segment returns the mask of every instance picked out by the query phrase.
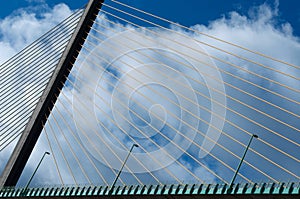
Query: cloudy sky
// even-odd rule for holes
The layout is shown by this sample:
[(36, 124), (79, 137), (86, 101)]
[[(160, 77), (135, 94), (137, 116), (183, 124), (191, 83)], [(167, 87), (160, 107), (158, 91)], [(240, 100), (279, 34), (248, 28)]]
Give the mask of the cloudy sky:
[[(99, 47), (105, 49), (114, 46), (121, 50), (122, 56), (116, 61), (117, 54), (104, 54), (109, 63), (120, 65), (124, 72), (108, 67), (104, 70), (111, 72), (100, 80), (94, 74), (104, 74), (103, 70), (95, 72), (91, 66), (81, 63), (93, 53), (88, 53), (79, 60), (79, 68), (72, 74), (79, 79), (95, 80), (100, 88), (93, 92), (100, 93), (105, 100), (114, 97), (112, 104), (113, 110), (96, 111), (94, 124), (103, 117), (104, 112), (111, 115), (123, 127), (116, 127), (107, 120), (101, 122), (126, 143), (127, 149), (132, 142), (126, 136), (122, 136), (120, 129), (125, 128), (133, 137), (142, 138), (137, 135), (139, 130), (147, 133), (144, 137), (148, 136), (158, 140), (159, 147), (141, 140), (139, 144), (145, 145), (147, 150), (153, 152), (168, 142), (146, 128), (142, 122), (149, 121), (154, 127), (172, 138), (177, 129), (186, 130), (186, 135), (194, 140), (195, 144), (179, 141), (183, 137), (174, 138), (188, 152), (184, 155), (174, 149), (174, 157), (180, 161), (171, 165), (166, 158), (164, 164), (159, 166), (144, 158), (144, 152), (136, 155), (138, 160), (146, 162), (153, 174), (136, 174), (145, 183), (154, 175), (164, 182), (175, 182), (173, 177), (163, 177), (166, 170), (175, 171), (182, 181), (192, 181), (199, 180), (193, 176), (205, 176), (201, 179), (208, 182), (221, 182), (205, 168), (212, 170), (228, 182), (233, 173), (216, 159), (220, 157), (228, 165), (235, 168), (239, 160), (226, 153), (219, 145), (212, 148), (209, 140), (204, 144), (202, 136), (197, 136), (188, 128), (196, 126), (196, 130), (211, 132), (211, 137), (218, 140), (219, 144), (240, 156), (244, 146), (240, 146), (225, 136), (218, 133), (207, 125), (201, 125), (190, 116), (185, 116), (183, 112), (191, 111), (195, 115), (201, 115), (201, 120), (213, 122), (211, 125), (246, 144), (249, 136), (231, 124), (239, 124), (241, 128), (260, 135), (262, 141), (254, 142), (253, 147), (258, 153), (249, 153), (249, 165), (242, 168), (243, 175), (252, 180), (283, 179), (298, 179), (300, 173), (295, 169), (299, 164), (300, 155), (294, 152), (298, 147), (281, 137), (283, 131), (291, 133), (283, 136), (298, 141), (297, 134), (300, 127), (297, 118), (288, 113), (300, 114), (300, 109), (294, 103), (252, 85), (257, 85), (295, 100), (300, 95), (292, 90), (299, 90), (299, 70), (294, 68), (241, 50), (198, 34), (185, 31), (175, 25), (169, 26), (174, 30), (187, 34), (193, 39), (216, 46), (273, 68), (281, 73), (259, 68), (254, 62), (249, 63), (203, 45), (197, 50), (202, 51), (202, 47), (211, 55), (241, 67), (240, 69), (228, 67), (224, 62), (202, 58), (205, 62), (217, 66), (221, 71), (207, 70), (182, 54), (176, 57), (177, 62), (185, 62), (204, 72), (199, 77), (194, 75), (193, 71), (180, 71), (186, 76), (191, 76), (229, 96), (225, 100), (219, 93), (215, 94), (208, 88), (199, 88), (192, 82), (180, 77), (168, 70), (159, 69), (161, 62), (179, 70), (180, 66), (168, 59), (160, 60), (159, 64), (139, 55), (140, 51), (136, 50), (123, 57), (129, 49), (118, 43), (130, 43), (133, 49), (140, 49), (140, 46), (125, 38), (135, 38), (139, 41), (143, 41), (143, 47), (158, 47), (165, 55), (176, 56), (156, 43), (165, 43), (171, 49), (178, 49), (177, 45), (164, 40), (166, 35), (184, 44), (191, 41), (183, 37), (157, 28), (152, 30), (162, 36), (148, 34), (119, 20), (114, 26), (107, 22), (98, 18), (98, 28), (108, 35), (104, 38), (94, 31), (93, 35), (106, 39), (128, 27), (132, 32), (117, 35), (105, 42), (94, 41)], [(298, 66), (300, 65), (298, 58), (300, 50), (299, 38), (300, 34), (300, 8), (297, 0), (273, 1), (222, 1), (200, 1), (192, 0), (184, 2), (167, 0), (161, 1), (123, 0), (122, 2), (208, 34)], [(56, 1), (29, 0), (10, 3), (0, 3), (0, 63), (6, 60), (74, 11), (84, 5), (85, 1)], [(198, 92), (187, 93), (179, 85), (175, 88), (160, 75), (151, 80), (151, 84), (165, 85), (164, 88), (152, 86), (158, 93), (163, 92), (167, 97), (178, 101), (185, 111), (172, 107), (168, 101), (161, 100), (160, 96), (151, 94), (152, 102), (143, 101), (141, 106), (129, 100), (142, 98), (149, 90), (142, 88), (133, 79), (127, 77), (130, 73), (147, 84), (147, 77), (138, 75), (136, 71), (140, 70), (148, 74), (154, 73), (149, 66), (169, 75), (181, 82), (188, 81), (187, 85)], [(82, 93), (85, 87), (94, 86), (91, 82), (72, 81), (68, 84), (71, 91), (65, 90), (65, 98), (61, 97), (60, 104), (56, 105), (65, 115), (69, 115), (62, 107), (69, 95), (73, 95), (73, 106), (80, 107), (80, 101), (75, 98), (93, 98), (87, 93)], [(33, 183), (38, 184), (60, 183), (52, 158), (47, 158), (43, 167)], [(49, 150), (46, 138), (43, 133), (21, 178), (20, 185), (25, 184), (41, 155), (40, 151)], [(78, 135), (91, 158), (105, 172), (104, 176), (112, 181), (114, 174), (108, 167), (119, 168), (120, 164), (112, 165), (118, 160), (112, 160), (109, 166), (88, 144), (82, 135)], [(117, 116), (124, 111), (117, 101), (128, 97), (128, 107), (140, 113), (145, 120), (141, 121), (139, 115), (128, 115), (139, 128), (134, 130), (126, 119)], [(185, 96), (191, 101), (195, 100), (225, 118), (225, 123), (203, 110), (198, 112), (180, 96)], [(113, 85), (129, 92), (131, 88), (122, 86), (121, 81), (130, 82), (130, 86), (142, 92), (135, 95), (127, 96), (119, 92), (110, 92), (113, 86), (106, 82), (119, 82)], [(80, 123), (83, 119), (78, 112), (85, 111), (83, 107), (73, 111), (74, 126), (88, 132), (86, 122)], [(138, 65), (133, 59), (142, 59), (144, 66), (135, 68), (134, 72), (129, 68), (122, 65), (123, 61)], [(65, 184), (74, 183), (66, 165), (61, 165)], [(129, 169), (133, 169), (137, 173), (143, 173), (143, 168), (135, 168), (137, 159), (128, 162)], [(199, 92), (208, 94), (219, 103), (208, 102), (200, 96)], [(176, 117), (168, 116), (165, 108), (175, 115), (182, 115), (181, 119), (186, 125), (179, 124)], [(140, 40), (136, 33), (144, 34), (157, 42)], [(204, 152), (198, 153), (197, 142), (213, 155), (208, 155)], [(0, 159), (6, 162), (10, 148), (0, 154)], [(83, 174), (79, 174), (77, 182), (87, 183)], [(126, 175), (125, 179), (130, 183), (136, 182), (132, 175)], [(249, 93), (262, 99), (249, 98), (249, 94), (242, 93), (241, 90), (245, 90)], [(117, 21), (103, 12), (102, 18)], [(150, 49), (141, 52), (157, 57)], [(93, 103), (104, 104), (101, 99), (96, 97)], [(180, 165), (185, 165), (193, 174), (181, 169)], [(185, 46), (180, 51), (193, 55)], [(142, 106), (149, 110), (149, 117), (146, 117), (147, 113), (143, 113)], [(229, 74), (229, 73), (242, 78), (252, 84), (247, 83)], [(115, 14), (116, 12), (105, 6), (104, 10)], [(252, 107), (244, 106), (235, 99), (245, 102)], [(164, 128), (164, 124), (173, 124), (174, 128)], [(110, 30), (102, 30), (100, 25), (109, 26)], [(88, 166), (89, 175), (93, 176), (93, 169)], [(106, 0), (107, 5), (117, 6), (118, 5)], [(220, 79), (227, 83), (220, 85), (216, 82)], [(225, 112), (218, 103), (224, 104), (227, 109)], [(265, 76), (268, 80), (254, 75), (255, 73)], [(103, 145), (102, 141), (94, 141), (95, 145)], [(286, 152), (294, 158), (289, 158), (280, 151)], [(86, 99), (84, 106), (91, 107)], [(217, 81), (212, 80), (209, 76), (217, 77)], [(261, 100), (268, 100), (272, 105), (267, 104)], [(98, 63), (102, 61), (97, 59), (90, 61)], [(151, 25), (140, 22), (140, 24), (149, 27)], [(125, 152), (120, 149), (119, 153), (124, 156)], [(165, 25), (160, 20), (153, 22)], [(290, 89), (280, 86), (285, 83)], [(71, 164), (76, 165), (76, 161), (70, 160)], [(152, 154), (160, 160), (159, 154)], [(98, 181), (91, 176), (91, 182)], [(277, 119), (282, 122), (276, 122), (270, 117)], [(282, 166), (277, 168), (272, 162)], [(247, 115), (248, 119), (237, 114)], [(77, 73), (84, 68), (86, 72)], [(105, 150), (104, 148), (103, 154), (110, 155)], [(52, 177), (44, 175), (50, 172)], [(178, 96), (174, 90), (183, 95)], [(99, 130), (105, 132), (104, 126)], [(238, 86), (235, 90), (231, 85)], [(252, 168), (253, 163), (258, 169)], [(266, 139), (270, 145), (265, 145)], [(263, 113), (256, 111), (263, 109)], [(1, 164), (1, 171), (5, 165)], [(121, 77), (120, 73), (127, 74)], [(279, 111), (275, 106), (282, 108)], [(156, 114), (161, 116), (155, 119)], [(55, 113), (58, 118), (60, 113)], [(96, 124), (95, 129), (100, 128)], [(275, 146), (277, 150), (269, 146)], [(277, 161), (275, 157), (281, 157)], [(201, 162), (197, 158), (201, 158)]]

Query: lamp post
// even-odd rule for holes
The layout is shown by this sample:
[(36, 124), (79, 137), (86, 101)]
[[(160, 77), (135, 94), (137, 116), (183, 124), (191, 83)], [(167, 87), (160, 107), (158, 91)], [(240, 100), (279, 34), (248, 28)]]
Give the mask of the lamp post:
[(32, 175), (29, 180), (26, 186), (24, 191), (26, 192), (33, 178), (39, 167), (45, 156), (46, 155), (50, 155), (50, 153), (46, 151), (43, 155), (38, 164)]
[(254, 134), (252, 134), (252, 135), (245, 150), (240, 162), (232, 179), (230, 183), (229, 189), (230, 188), (231, 188), (234, 183), (234, 182), (236, 178), (240, 168), (242, 164), (248, 150), (250, 146), (253, 139), (254, 138), (258, 138), (258, 135)]
[(121, 168), (118, 173), (112, 185), (110, 190), (110, 194), (111, 194), (118, 179), (127, 161), (134, 147), (140, 147), (136, 144), (133, 144), (129, 151), (128, 155), (127, 156), (124, 161), (124, 162), (121, 167)]

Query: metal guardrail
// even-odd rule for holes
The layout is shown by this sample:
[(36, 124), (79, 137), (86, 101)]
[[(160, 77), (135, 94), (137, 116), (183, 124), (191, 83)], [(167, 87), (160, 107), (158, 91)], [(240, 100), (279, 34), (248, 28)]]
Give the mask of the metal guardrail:
[(78, 186), (56, 187), (51, 187), (29, 188), (26, 191), (24, 188), (8, 187), (3, 187), (0, 191), (0, 198), (11, 197), (49, 197), (64, 196), (68, 197), (77, 196), (104, 196), (113, 195), (117, 196), (143, 195), (202, 195), (243, 194), (264, 194), (268, 195), (273, 194), (283, 194), (296, 195), (300, 194), (300, 182), (296, 183), (290, 182), (292, 183), (271, 183), (237, 184), (232, 186), (231, 188), (225, 184), (206, 184), (164, 185), (145, 185), (117, 186), (113, 189), (109, 186)]

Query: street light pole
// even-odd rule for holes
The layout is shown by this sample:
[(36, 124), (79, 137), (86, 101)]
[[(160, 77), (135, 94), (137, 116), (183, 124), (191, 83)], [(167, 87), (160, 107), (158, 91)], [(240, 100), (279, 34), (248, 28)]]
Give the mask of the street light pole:
[(29, 180), (24, 190), (25, 190), (25, 193), (28, 188), (33, 178), (39, 167), (45, 156), (46, 155), (50, 155), (50, 153), (46, 151), (43, 155), (38, 164), (32, 175)]
[(248, 150), (250, 146), (253, 139), (254, 138), (258, 138), (258, 135), (254, 134), (252, 134), (252, 135), (245, 150), (240, 162), (232, 179), (230, 183), (229, 188), (231, 188), (234, 183), (234, 182), (236, 178), (240, 168), (242, 164)]
[(132, 147), (131, 147), (129, 152), (125, 160), (124, 159), (124, 163), (123, 163), (121, 168), (118, 173), (112, 185), (110, 190), (112, 190), (109, 192), (113, 192), (111, 191), (113, 190), (116, 183), (125, 165), (134, 147), (140, 147), (136, 144), (133, 144)]

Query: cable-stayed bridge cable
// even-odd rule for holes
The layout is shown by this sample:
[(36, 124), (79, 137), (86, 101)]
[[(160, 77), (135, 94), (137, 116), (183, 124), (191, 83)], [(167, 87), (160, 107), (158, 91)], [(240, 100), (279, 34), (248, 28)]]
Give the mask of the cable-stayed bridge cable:
[(261, 56), (281, 63), (287, 65), (291, 66), (295, 68), (300, 69), (300, 67), (296, 65), (286, 62), (264, 54), (260, 52), (255, 51), (250, 49), (224, 40), (213, 36), (203, 32), (198, 31), (192, 28), (187, 27), (183, 25), (179, 24), (164, 18), (158, 16), (134, 7), (128, 5), (123, 3), (116, 0), (112, 0), (112, 1), (121, 5), (127, 7), (131, 9), (145, 14), (158, 19), (166, 22), (179, 27), (205, 36), (221, 42), (226, 43), (228, 44), (244, 50)]
[[(1, 102), (0, 108), (1, 116), (1, 120), (3, 127), (0, 133), (0, 152), (4, 149), (17, 138), (24, 127), (31, 114), (53, 71), (71, 35), (80, 18), (83, 11), (79, 9), (64, 21), (56, 26), (44, 35), (35, 41), (29, 46), (3, 64), (1, 66), (1, 96), (0, 94)], [(13, 121), (15, 124), (12, 128), (9, 124), (9, 121)], [(26, 93), (31, 96), (26, 97)]]
[[(277, 181), (275, 180), (271, 177), (270, 176), (268, 177), (274, 181)], [(280, 166), (279, 167), (281, 168), (286, 171), (287, 171), (287, 170)], [(294, 174), (289, 171), (287, 172), (291, 174), (294, 175)], [(93, 65), (98, 65), (95, 63), (93, 63)], [(199, 118), (197, 119), (201, 120), (203, 119)], [(267, 176), (269, 175), (265, 174), (263, 174)], [(146, 99), (151, 100), (149, 98)], [(218, 143), (215, 144), (220, 145)], [(154, 92), (156, 91), (151, 90)], [(175, 117), (177, 116), (172, 115)], [(173, 115), (170, 113), (169, 113), (169, 114)], [(135, 77), (130, 77), (133, 78)], [(89, 61), (88, 59), (87, 61)], [(163, 95), (162, 97), (164, 97)], [(129, 111), (131, 111), (130, 109)], [(192, 126), (191, 128), (193, 128)], [(212, 139), (211, 141), (213, 141)], [(124, 64), (125, 64), (125, 63), (124, 62)], [(111, 83), (110, 82), (110, 84), (111, 84)], [(171, 101), (171, 103), (172, 103), (172, 102)], [(173, 103), (174, 103), (174, 102), (173, 101)], [(243, 146), (244, 146), (244, 145), (243, 144)], [(223, 149), (224, 149), (224, 148), (223, 147)], [(226, 150), (226, 149), (225, 148), (225, 150)], [(234, 155), (235, 155), (235, 154), (234, 153)], [(248, 163), (247, 162), (247, 164), (248, 164)], [(278, 167), (278, 164), (277, 165)], [(260, 172), (261, 172), (261, 171), (260, 170)], [(262, 171), (262, 173), (263, 173), (263, 172)], [(296, 177), (297, 177), (297, 176), (296, 175)]]
[[(176, 83), (181, 84), (181, 82), (178, 82), (175, 80)], [(111, 48), (114, 48), (112, 45)], [(160, 72), (158, 71), (156, 70), (156, 72)], [(191, 103), (193, 103), (192, 100)], [(166, 74), (165, 76), (167, 77)], [(115, 50), (117, 50), (116, 48)], [(153, 70), (155, 70), (154, 68)], [(164, 75), (163, 73), (162, 75)], [(200, 83), (199, 81), (198, 83)], [(91, 43), (91, 45), (92, 45), (92, 44)], [(146, 75), (146, 74), (145, 73), (145, 75)], [(200, 93), (199, 92), (199, 94), (200, 94)], [(172, 103), (172, 102), (171, 101), (171, 103)], [(173, 101), (173, 103), (174, 103), (174, 102)], [(250, 133), (250, 135), (251, 135), (251, 134)], [(296, 160), (297, 160), (297, 159), (296, 158)], [(299, 161), (299, 160), (298, 159), (298, 161)]]
[[(145, 146), (139, 144), (141, 151), (130, 154), (131, 163), (125, 165), (126, 175), (120, 177), (120, 183), (124, 185), (133, 182), (142, 185), (147, 178), (154, 183), (163, 184), (165, 178), (180, 184), (183, 181), (179, 172), (186, 173), (195, 182), (206, 182), (194, 167), (203, 169), (217, 181), (228, 183), (230, 174), (235, 171), (235, 162), (240, 160), (240, 153), (237, 149), (246, 147), (243, 138), (257, 133), (261, 135), (254, 145), (249, 148), (251, 158), (244, 160), (245, 167), (265, 179), (278, 182), (281, 174), (300, 180), (299, 173), (291, 168), (300, 162), (299, 156), (284, 145), (274, 143), (274, 139), (288, 144), (291, 148), (300, 146), (298, 139), (293, 139), (292, 135), (300, 132), (299, 127), (294, 121), (300, 118), (299, 112), (281, 104), (286, 102), (295, 105), (300, 105), (296, 97), (300, 91), (298, 87), (255, 71), (250, 70), (216, 55), (212, 55), (198, 49), (186, 42), (181, 42), (168, 36), (173, 34), (192, 41), (238, 59), (271, 71), (294, 81), (300, 80), (296, 75), (273, 68), (266, 64), (229, 51), (225, 48), (210, 44), (191, 37), (187, 34), (165, 27), (155, 22), (104, 3), (105, 9), (89, 27), (91, 31), (83, 45), (81, 51), (77, 50), (79, 57), (72, 69), (68, 68), (68, 76), (64, 75), (65, 82), (59, 82), (65, 87), (59, 90), (60, 95), (55, 94), (56, 99), (51, 101), (54, 110), (48, 109), (51, 113), (43, 127), (52, 153), (59, 151), (60, 155), (53, 157), (61, 181), (64, 185), (64, 180), (59, 168), (59, 164), (66, 165), (75, 184), (80, 184), (82, 180), (92, 184), (98, 179), (107, 186), (117, 173), (116, 162), (121, 165), (124, 159), (110, 143), (116, 144), (121, 150), (126, 151), (129, 144), (134, 143), (142, 137), (148, 139)], [(8, 123), (16, 118), (12, 126), (1, 127), (0, 138), (0, 152), (19, 136), (45, 85), (52, 73), (52, 69), (65, 46), (54, 45), (53, 49), (44, 53), (38, 47), (38, 42), (32, 49), (33, 53), (24, 51), (24, 74), (14, 79), (17, 65), (23, 60), (16, 58), (6, 63), (0, 72), (7, 71), (5, 85), (1, 91), (1, 122)], [(172, 22), (114, 0), (118, 4), (195, 33), (200, 34), (276, 62), (298, 69), (297, 66), (215, 37)], [(183, 70), (196, 71), (188, 62), (192, 60), (208, 68), (214, 68), (216, 63), (222, 65), (217, 69), (223, 77), (230, 77), (237, 82), (221, 79), (204, 70), (200, 73), (207, 79), (203, 80)], [(164, 78), (186, 91), (195, 95), (200, 101), (194, 101), (184, 92), (172, 88), (168, 88), (176, 98), (171, 97), (147, 82), (155, 82), (157, 77)], [(85, 64), (92, 66), (95, 70), (104, 71), (98, 79), (82, 78), (80, 68)], [(181, 136), (182, 140), (191, 143), (190, 148), (186, 149), (176, 142), (168, 132), (161, 129), (151, 122), (152, 120), (164, 124), (164, 128), (177, 135)], [(19, 90), (13, 85), (23, 81), (32, 86), (27, 91), (32, 94), (24, 101), (22, 95), (13, 95)], [(248, 78), (239, 75), (228, 68), (233, 68), (261, 80), (275, 85), (275, 87), (266, 87)], [(149, 150), (149, 146), (162, 151), (161, 156), (171, 159), (173, 163), (166, 166)], [(202, 146), (201, 142), (188, 134), (188, 130), (195, 131), (197, 135), (215, 146), (212, 151)], [(163, 140), (182, 153), (182, 157), (173, 157), (172, 151), (166, 151), (161, 144)], [(196, 120), (201, 126), (191, 124), (184, 120), (181, 115), (171, 110), (169, 106), (179, 109), (191, 120)], [(52, 44), (67, 43), (68, 39), (64, 37), (64, 32), (60, 32), (61, 38), (57, 41), (54, 34), (49, 34)], [(244, 171), (238, 174), (240, 179), (252, 183), (256, 180), (252, 175)], [(152, 163), (159, 166), (161, 170), (152, 170), (147, 167), (147, 162), (139, 159), (144, 154)], [(282, 103), (275, 102), (257, 94), (259, 90), (280, 99)], [(219, 140), (206, 135), (204, 127), (212, 129), (221, 136)], [(201, 111), (200, 115), (181, 105), (178, 98)], [(159, 42), (164, 40), (169, 42), (158, 44), (162, 49), (148, 47), (145, 42)], [(204, 81), (208, 79), (224, 86), (228, 92), (219, 89)], [(174, 74), (178, 74), (193, 84), (205, 89), (195, 89)], [(69, 19), (70, 27), (62, 26), (68, 30), (76, 25), (77, 16)], [(123, 35), (123, 40), (117, 40), (116, 46), (106, 41), (113, 40), (117, 34)], [(210, 121), (214, 117), (223, 122), (225, 126), (221, 128)], [(213, 105), (225, 110), (229, 117), (211, 109)], [(129, 51), (112, 61), (107, 58), (123, 52), (123, 47)], [(83, 156), (97, 175), (93, 176), (86, 165), (82, 161)], [(183, 131), (176, 123), (166, 122), (165, 116), (185, 126)], [(145, 28), (135, 21), (145, 22), (157, 28)], [(227, 99), (231, 104), (222, 103), (211, 95)], [(147, 131), (142, 130), (145, 124), (157, 137), (149, 135)], [(205, 158), (198, 157), (195, 151), (207, 152)], [(136, 173), (132, 163), (143, 170), (144, 174)], [(97, 87), (93, 87), (86, 82), (97, 80)], [(84, 97), (75, 94), (80, 92), (93, 94)], [(159, 100), (167, 102), (168, 106), (157, 105)], [(74, 124), (68, 120), (79, 120), (84, 124)], [(52, 58), (51, 63), (44, 60), (50, 54)], [(142, 66), (150, 68), (145, 71), (137, 69)], [(131, 85), (132, 81), (141, 86), (137, 88)], [(172, 53), (186, 58), (186, 60), (175, 57)], [(57, 156), (63, 156), (64, 163), (58, 160)], [(254, 161), (262, 161), (266, 163), (266, 168), (261, 164)], [(11, 104), (15, 105), (4, 110), (2, 115), (2, 109)], [(40, 59), (31, 60), (36, 53)], [(268, 108), (277, 111), (283, 115), (273, 113)], [(285, 95), (285, 90), (296, 95)], [(104, 173), (101, 168), (105, 168), (110, 175)], [(117, 120), (113, 114), (117, 115), (123, 123)], [(283, 119), (284, 114), (293, 119)], [(107, 152), (98, 148), (106, 146)], [(291, 133), (282, 133), (283, 128)], [(274, 154), (279, 154), (281, 158), (275, 158)], [(125, 100), (130, 99), (133, 107)], [(103, 146), (95, 145), (98, 140)], [(258, 102), (258, 105), (244, 98)], [(111, 154), (111, 158), (106, 158), (107, 153)], [(219, 166), (211, 166), (210, 161)], [(154, 111), (160, 108), (165, 112)], [(238, 85), (237, 81), (248, 87)], [(268, 107), (261, 109), (260, 104)], [(269, 124), (281, 127), (277, 129)], [(79, 167), (74, 169), (75, 162)], [(237, 136), (233, 130), (241, 134)], [(273, 150), (269, 154), (266, 149)], [(96, 120), (89, 119), (92, 115)], [(53, 140), (48, 139), (49, 133)], [(126, 33), (132, 31), (129, 37)], [(25, 104), (31, 104), (28, 109)], [(58, 146), (56, 151), (53, 144)], [(126, 17), (135, 19), (130, 21)], [(82, 85), (86, 86), (82, 92)], [(90, 108), (87, 104), (95, 106)], [(113, 102), (118, 105), (113, 107)], [(82, 113), (82, 108), (87, 110)], [(215, 167), (220, 167), (221, 172)], [(149, 104), (155, 104), (149, 108)], [(88, 124), (90, 128), (83, 126)], [(280, 171), (278, 175), (273, 173)], [(118, 92), (119, 96), (113, 95)], [(272, 167), (274, 171), (267, 168)]]
[[(277, 133), (277, 135), (282, 137), (281, 135), (276, 132), (272, 130), (268, 128), (266, 128), (262, 126), (258, 123), (253, 120), (252, 121), (256, 124), (257, 124), (262, 127), (274, 133), (275, 132), (276, 135)], [(283, 124), (288, 126), (289, 127), (290, 127), (295, 130), (299, 131), (299, 129), (289, 125), (275, 118), (277, 122), (283, 123)], [(250, 105), (246, 105), (247, 107), (252, 108), (252, 109), (257, 111), (269, 117), (273, 117), (271, 118), (274, 119), (274, 117), (271, 116), (267, 114), (263, 113), (259, 110), (249, 106)], [(237, 98), (232, 98), (230, 95), (229, 98), (234, 100), (245, 105), (245, 103), (241, 102), (242, 101), (235, 99)], [(290, 139), (287, 140), (291, 142), (292, 142), (293, 144), (300, 145)], [(236, 87), (225, 82), (224, 82), (225, 84), (230, 86), (236, 88)], [(291, 114), (298, 117), (299, 117), (299, 115), (294, 113), (295, 114)], [(246, 92), (241, 90), (241, 89), (238, 90), (244, 93), (246, 93)], [(290, 111), (286, 111), (288, 110), (284, 111), (290, 113)], [(204, 83), (200, 82), (198, 83), (202, 84)], [(220, 81), (218, 80), (216, 79), (216, 81)], [(238, 114), (236, 111), (234, 112)], [(214, 88), (211, 89), (215, 90)], [(216, 92), (218, 92), (217, 89)], [(250, 94), (250, 95), (254, 96), (251, 94)], [(244, 118), (247, 119), (247, 118), (248, 117)], [(282, 107), (281, 110), (283, 109)], [(277, 107), (278, 109), (278, 106)]]
[[(300, 91), (300, 90), (296, 89), (278, 82), (270, 79), (261, 75), (250, 71), (241, 67), (237, 66), (237, 65), (227, 61), (219, 58), (215, 56), (209, 56), (212, 58), (225, 64), (227, 64), (234, 67), (238, 67), (240, 69), (244, 71), (252, 74), (268, 81), (270, 81), (283, 87), (296, 92), (299, 93)], [(125, 22), (138, 28), (143, 28), (143, 27), (137, 24), (127, 20), (114, 14), (108, 12), (103, 10), (102, 12), (113, 17), (121, 20)], [(263, 87), (261, 87), (261, 89), (266, 90), (271, 93), (287, 99), (295, 103), (300, 104), (300, 102), (287, 98), (284, 96), (280, 94), (273, 91), (271, 91)], [(148, 31), (156, 35), (158, 35), (156, 32), (149, 30)], [(173, 32), (172, 30), (165, 28), (162, 29), (164, 30)], [(179, 44), (181, 45), (189, 48), (189, 46), (185, 44)], [(198, 52), (205, 55), (207, 55), (202, 52)], [(179, 35), (183, 35), (182, 33), (178, 33)], [(168, 37), (165, 37), (165, 39), (169, 39), (170, 40)], [(175, 41), (173, 42), (177, 43), (179, 42)], [(157, 26), (160, 28), (163, 28), (159, 26)], [(196, 50), (194, 49), (190, 48), (192, 49), (190, 50)], [(187, 37), (186, 35), (185, 37)], [(176, 35), (176, 32), (175, 33)]]

